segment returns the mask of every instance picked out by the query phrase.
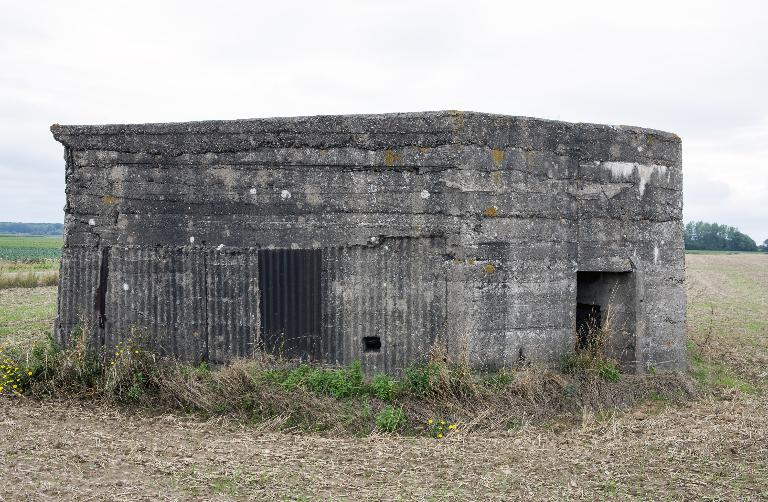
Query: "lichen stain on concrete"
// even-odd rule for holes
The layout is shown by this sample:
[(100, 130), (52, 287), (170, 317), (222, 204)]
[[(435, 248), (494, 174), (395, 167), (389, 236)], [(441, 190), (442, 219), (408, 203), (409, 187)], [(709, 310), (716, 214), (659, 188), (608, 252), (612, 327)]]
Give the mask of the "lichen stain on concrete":
[(534, 162), (534, 152), (532, 151), (527, 151), (525, 152), (526, 164), (527, 166), (531, 166)]
[(489, 206), (484, 209), (482, 213), (483, 216), (489, 218), (496, 217), (498, 213), (498, 208), (495, 206)]
[(454, 130), (460, 130), (464, 128), (465, 116), (465, 112), (453, 110), (448, 112), (448, 113), (452, 120), (454, 126)]
[(494, 185), (501, 187), (502, 183), (502, 180), (501, 171), (497, 170), (491, 172), (491, 179)]
[(393, 166), (399, 159), (399, 157), (394, 151), (390, 150), (385, 150), (384, 153), (384, 164), (387, 166)]
[(432, 149), (433, 148), (427, 147), (417, 147), (418, 151), (423, 154), (425, 154), (429, 153)]
[(483, 267), (483, 271), (484, 269), (485, 273), (490, 274), (494, 273), (496, 271), (496, 267), (492, 264), (488, 263)]
[(213, 177), (217, 179), (221, 182), (223, 186), (230, 190), (236, 188), (238, 184), (238, 173), (230, 169), (222, 169), (213, 169), (210, 171)]
[(117, 198), (111, 195), (103, 195), (101, 199), (104, 204), (111, 205), (115, 204), (117, 200)]
[(321, 205), (323, 200), (321, 195), (316, 190), (308, 188), (305, 193), (306, 200), (308, 204), (313, 205)]
[(492, 149), (491, 152), (492, 161), (496, 167), (500, 167), (502, 164), (504, 159), (505, 153), (503, 150), (496, 149)]

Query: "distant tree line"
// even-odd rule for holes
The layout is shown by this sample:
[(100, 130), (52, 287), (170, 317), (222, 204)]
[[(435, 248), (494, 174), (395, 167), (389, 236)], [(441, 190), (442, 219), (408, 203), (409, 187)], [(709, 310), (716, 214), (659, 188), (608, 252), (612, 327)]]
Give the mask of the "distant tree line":
[(762, 246), (758, 246), (754, 240), (734, 227), (723, 225), (716, 223), (699, 222), (690, 222), (686, 224), (684, 230), (685, 248), (691, 250), (718, 250), (741, 251), (749, 251), (768, 250), (768, 239)]
[(34, 235), (57, 236), (63, 235), (63, 224), (59, 223), (31, 223), (9, 222), (0, 222), (0, 234), (17, 234)]

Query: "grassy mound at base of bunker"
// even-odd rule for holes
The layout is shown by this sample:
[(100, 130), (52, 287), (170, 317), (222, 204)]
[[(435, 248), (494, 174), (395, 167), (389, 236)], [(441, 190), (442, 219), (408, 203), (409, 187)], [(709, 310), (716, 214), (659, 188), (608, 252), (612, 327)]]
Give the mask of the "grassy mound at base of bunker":
[(225, 416), (275, 430), (333, 435), (362, 435), (381, 432), (442, 437), (460, 433), (501, 431), (517, 428), (533, 421), (571, 422), (586, 414), (597, 415), (623, 410), (644, 401), (682, 401), (698, 395), (694, 381), (687, 374), (623, 375), (604, 370), (606, 362), (594, 360), (592, 364), (568, 365), (565, 373), (527, 365), (499, 372), (480, 373), (470, 371), (465, 364), (446, 362), (438, 356), (422, 365), (410, 367), (398, 378), (382, 374), (365, 379), (359, 364), (343, 367), (321, 366), (263, 356), (214, 369), (205, 364), (192, 366), (158, 358), (138, 344), (124, 343), (113, 352), (100, 354), (85, 350), (83, 343), (64, 351), (48, 340), (40, 341), (27, 350), (5, 349), (0, 355), (1, 370), (8, 369), (0, 394), (23, 399), (84, 399), (163, 412), (191, 413), (202, 417)]

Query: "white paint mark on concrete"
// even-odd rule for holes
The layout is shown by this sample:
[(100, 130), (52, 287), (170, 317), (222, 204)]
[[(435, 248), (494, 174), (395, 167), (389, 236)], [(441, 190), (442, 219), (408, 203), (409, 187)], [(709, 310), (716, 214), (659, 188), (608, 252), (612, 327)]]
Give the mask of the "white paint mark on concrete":
[(128, 291), (130, 288), (131, 287), (127, 284), (129, 283), (123, 283), (123, 289), (124, 291)]
[(659, 165), (647, 165), (639, 164), (637, 165), (640, 178), (639, 189), (641, 197), (642, 197), (646, 185), (650, 179), (654, 172), (657, 172), (659, 177), (664, 176), (667, 171), (667, 166)]
[(653, 253), (654, 257), (654, 264), (657, 264), (659, 256), (659, 250), (658, 246), (654, 245), (654, 249)]
[(634, 171), (635, 167), (635, 163), (625, 162), (604, 162), (599, 164), (604, 168), (609, 170), (613, 178), (623, 179), (631, 176)]
[(224, 244), (219, 244), (216, 249), (217, 251), (221, 251), (224, 247)]
[(281, 198), (285, 200), (291, 198), (291, 194), (290, 191), (284, 189), (284, 190), (281, 191)]
[(425, 189), (424, 191), (423, 189), (420, 195), (422, 199), (428, 199), (430, 196), (430, 192)]
[(636, 170), (639, 178), (638, 186), (641, 198), (643, 196), (645, 188), (654, 173), (657, 173), (659, 177), (667, 174), (667, 166), (654, 164), (644, 164), (625, 162), (604, 162), (599, 165), (604, 168), (609, 170), (614, 179), (625, 179), (631, 177)]
[(194, 236), (192, 236), (189, 238), (189, 242), (192, 244), (193, 244), (195, 240)]
[(93, 219), (89, 219), (88, 224), (91, 226), (95, 226), (95, 220)]
[(255, 188), (250, 188), (249, 193), (252, 195), (256, 195), (257, 193), (257, 189)]

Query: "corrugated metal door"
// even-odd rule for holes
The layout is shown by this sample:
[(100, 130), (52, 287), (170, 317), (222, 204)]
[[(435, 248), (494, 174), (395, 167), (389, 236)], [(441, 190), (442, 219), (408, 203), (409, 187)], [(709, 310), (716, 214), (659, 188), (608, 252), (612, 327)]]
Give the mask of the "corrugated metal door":
[(309, 249), (264, 249), (259, 251), (259, 279), (261, 322), (261, 343), (266, 351), (294, 358), (311, 359), (319, 359), (321, 355), (320, 347), (321, 319), (321, 250)]

